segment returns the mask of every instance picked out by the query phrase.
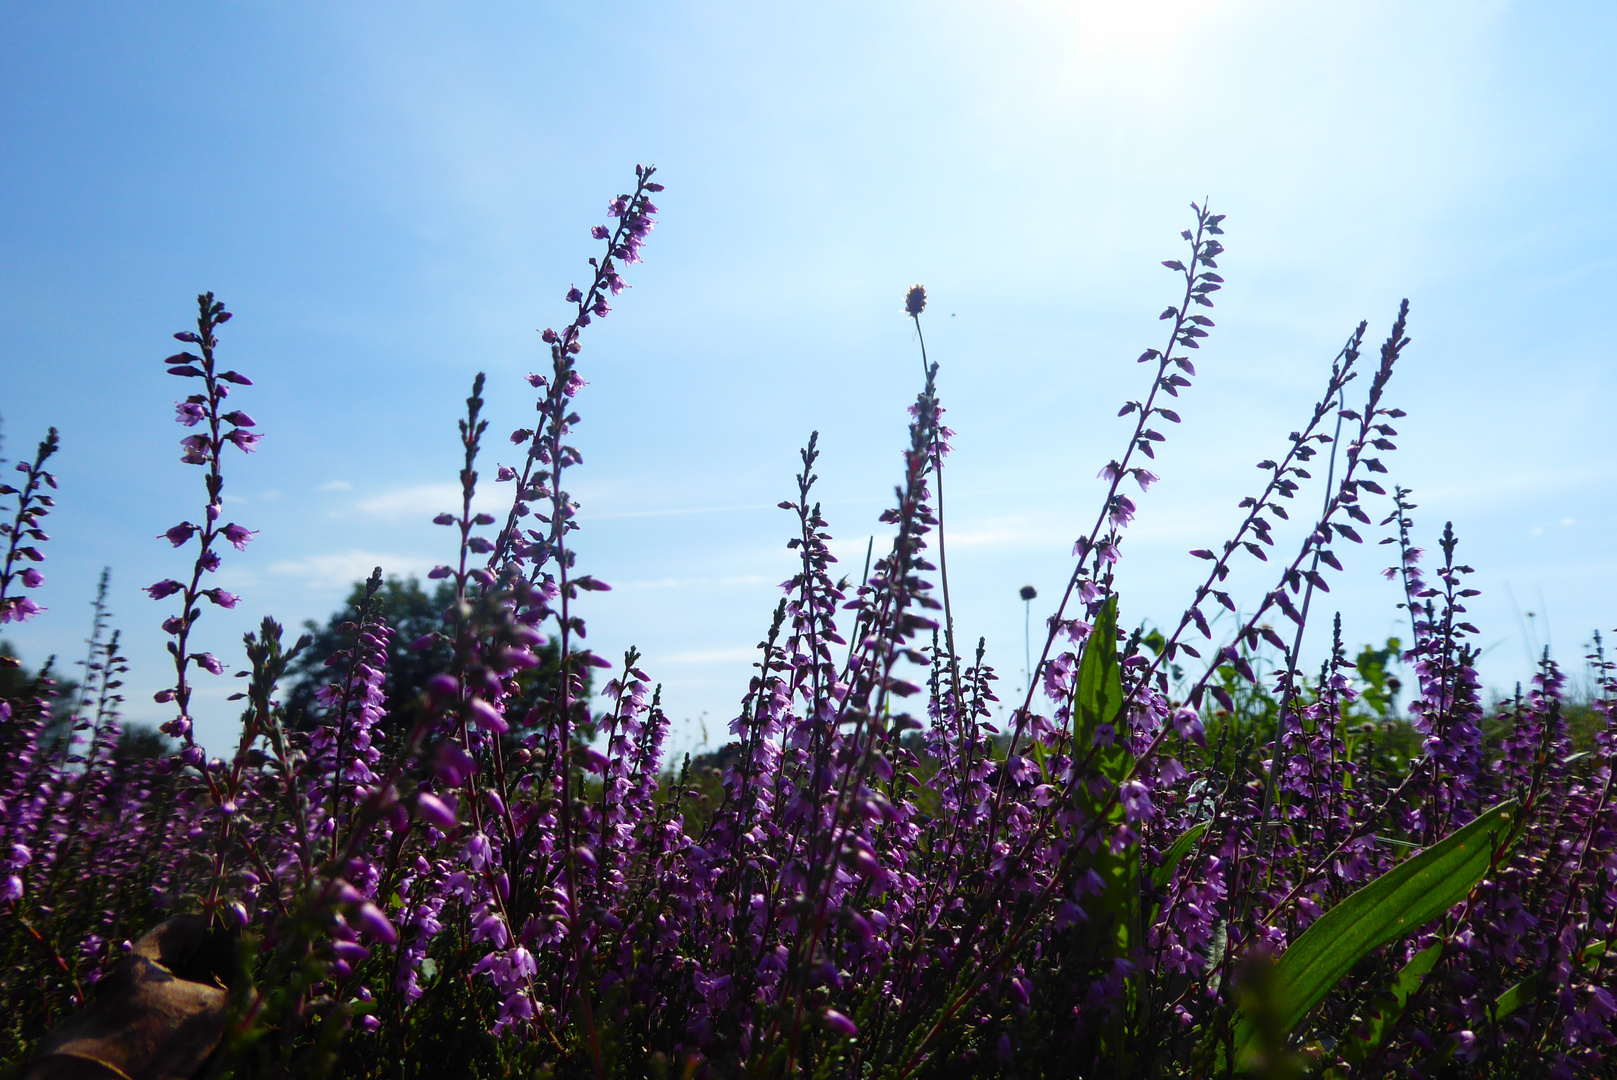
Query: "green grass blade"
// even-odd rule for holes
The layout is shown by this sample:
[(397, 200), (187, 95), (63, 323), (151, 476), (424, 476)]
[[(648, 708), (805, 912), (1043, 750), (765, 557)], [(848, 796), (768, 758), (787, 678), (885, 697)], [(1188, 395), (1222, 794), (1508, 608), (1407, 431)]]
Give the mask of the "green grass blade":
[[(1283, 988), (1283, 1029), (1293, 1031), (1366, 954), (1424, 926), (1464, 899), (1487, 872), (1493, 860), (1494, 843), (1509, 832), (1516, 806), (1512, 799), (1498, 805), (1443, 840), (1414, 855), (1330, 909), (1288, 947), (1277, 963), (1276, 974)], [(1235, 1038), (1238, 1057), (1252, 1043), (1257, 1029), (1243, 1016), (1237, 1023)]]

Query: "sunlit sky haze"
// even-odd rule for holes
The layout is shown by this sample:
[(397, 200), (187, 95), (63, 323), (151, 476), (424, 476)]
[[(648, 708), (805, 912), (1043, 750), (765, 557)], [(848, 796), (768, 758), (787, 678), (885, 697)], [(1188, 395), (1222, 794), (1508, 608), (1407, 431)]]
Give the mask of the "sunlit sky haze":
[[(0, 4), (0, 433), (6, 458), (22, 457), (53, 423), (64, 439), (39, 618), (3, 634), (28, 662), (80, 658), (97, 573), (111, 566), (115, 620), (128, 642), (131, 719), (166, 719), (150, 695), (171, 677), (157, 624), (172, 610), (138, 591), (184, 565), (158, 533), (202, 510), (201, 472), (180, 464), (172, 406), (184, 388), (160, 367), (205, 288), (233, 309), (222, 356), (256, 382), (233, 398), (266, 433), (257, 453), (227, 462), (228, 514), (260, 533), (244, 554), (228, 551), (217, 582), (245, 599), (199, 624), (200, 644), (238, 666), (240, 634), (270, 612), (291, 626), (327, 616), (370, 567), (416, 575), (449, 558), (451, 535), (428, 522), (455, 497), (455, 420), (475, 372), (486, 371), (494, 435), (531, 423), (534, 394), (522, 377), (549, 362), (535, 331), (568, 318), (562, 298), (596, 249), (588, 234), (642, 162), (659, 167), (661, 219), (612, 314), (587, 330), (573, 492), (581, 504), (580, 567), (615, 586), (588, 599), (589, 643), (609, 657), (637, 644), (677, 723), (675, 749), (720, 741), (793, 558), (785, 512), (801, 443), (820, 431), (819, 491), (844, 567), (854, 574), (894, 484), (921, 364), (903, 293), (919, 281), (932, 297), (923, 322), (955, 440), (947, 480), (951, 586), (961, 639), (984, 638), (1007, 692), (1023, 679), (1023, 584), (1036, 585), (1035, 626), (1068, 574), (1072, 540), (1094, 520), (1104, 466), (1130, 430), (1116, 409), (1149, 389), (1136, 355), (1159, 346), (1192, 199), (1228, 215), (1215, 322), (1126, 542), (1119, 579), (1125, 622), (1175, 623), (1203, 568), (1186, 550), (1217, 545), (1324, 384), (1330, 359), (1361, 318), (1378, 344), (1407, 296), (1412, 340), (1389, 395), (1405, 411), (1389, 478), (1413, 489), (1426, 547), (1452, 519), (1475, 578), (1485, 682), (1507, 693), (1543, 646), (1577, 671), (1591, 630), (1617, 627), (1612, 348), (1617, 9), (1578, 3), (1287, 4), (1239, 2), (756, 5)], [(1316, 663), (1338, 608), (1351, 646), (1408, 634), (1375, 529), (1317, 603), (1306, 651)], [(201, 738), (220, 753), (234, 740), (233, 679), (208, 682), (196, 710)], [(1230, 583), (1248, 604), (1272, 587), (1269, 567), (1244, 566)], [(520, 453), (496, 436), (483, 471)], [(1278, 545), (1295, 549), (1306, 528), (1296, 513)]]

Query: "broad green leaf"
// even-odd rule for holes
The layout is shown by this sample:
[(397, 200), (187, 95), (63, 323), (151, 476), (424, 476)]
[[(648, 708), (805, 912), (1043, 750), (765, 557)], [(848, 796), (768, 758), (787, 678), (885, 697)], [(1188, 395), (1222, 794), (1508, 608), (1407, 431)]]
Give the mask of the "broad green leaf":
[(1178, 865), (1191, 850), (1208, 828), (1208, 822), (1203, 822), (1190, 828), (1177, 839), (1164, 853), (1161, 864), (1151, 870), (1152, 884), (1159, 889), (1164, 888), (1171, 879)]
[[(1081, 760), (1093, 744), (1096, 733), (1104, 724), (1119, 725), (1123, 702), (1121, 671), (1116, 642), (1118, 597), (1114, 594), (1101, 607), (1083, 653), (1076, 682), (1074, 758)], [(1115, 733), (1111, 744), (1096, 747), (1093, 760), (1098, 771), (1113, 783), (1120, 783), (1130, 770), (1132, 759), (1122, 734)]]
[[(1509, 833), (1517, 803), (1513, 799), (1496, 806), (1441, 841), (1412, 856), (1330, 909), (1293, 941), (1277, 962), (1276, 973), (1284, 988), (1283, 1028), (1294, 1031), (1361, 958), (1374, 950), (1420, 928), (1463, 900), (1490, 869), (1496, 841)], [(1251, 1045), (1256, 1033), (1254, 1025), (1244, 1016), (1238, 1020), (1234, 1036), (1238, 1057)]]

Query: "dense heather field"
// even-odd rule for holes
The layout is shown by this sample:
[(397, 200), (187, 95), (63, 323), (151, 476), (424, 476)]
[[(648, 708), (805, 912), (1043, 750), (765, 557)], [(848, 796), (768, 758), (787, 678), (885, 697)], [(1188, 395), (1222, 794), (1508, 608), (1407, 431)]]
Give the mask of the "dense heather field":
[[(788, 499), (799, 566), (772, 617), (723, 751), (697, 762), (663, 759), (667, 718), (639, 658), (592, 654), (573, 601), (607, 586), (577, 566), (572, 499), (582, 337), (621, 291), (654, 223), (652, 168), (611, 206), (571, 324), (545, 333), (551, 366), (536, 376), (537, 426), (510, 434), (525, 464), (480, 477), (484, 378), (477, 376), (460, 426), (462, 503), (439, 514), (450, 561), (432, 571), (434, 593), (375, 574), (331, 628), (293, 643), (272, 619), (247, 638), (239, 748), (209, 761), (191, 736), (194, 689), (224, 671), (205, 614), (239, 599), (208, 582), (224, 558), (250, 557), (253, 530), (223, 515), (229, 455), (255, 449), (249, 377), (229, 369), (220, 335), (231, 315), (208, 293), (166, 368), (182, 388), (183, 459), (203, 479), (198, 505), (168, 531), (177, 576), (149, 586), (175, 666), (165, 738), (120, 728), (120, 636), (99, 604), (83, 672), (68, 693), (53, 672), (4, 668), (0, 709), (0, 1055), (10, 1076), (1224, 1076), (1606, 1076), (1617, 1003), (1604, 987), (1617, 880), (1617, 816), (1611, 798), (1617, 680), (1595, 641), (1592, 700), (1570, 701), (1549, 655), (1516, 698), (1489, 706), (1480, 696), (1459, 540), (1417, 519), (1409, 491), (1394, 486), (1392, 376), (1408, 343), (1406, 303), (1382, 338), (1360, 323), (1327, 368), (1314, 410), (1278, 447), (1234, 537), (1202, 551), (1207, 573), (1171, 634), (1133, 630), (1113, 572), (1156, 452), (1185, 408), (1218, 288), (1223, 217), (1193, 205), (1159, 345), (1139, 356), (1143, 397), (1120, 405), (1133, 433), (1101, 472), (1110, 488), (1035, 641), (1032, 685), (995, 727), (996, 676), (950, 610), (943, 484), (950, 434), (923, 336), (924, 290), (904, 298), (921, 347), (921, 377), (882, 548), (858, 576), (840, 576), (816, 498), (812, 436)], [(1303, 625), (1326, 605), (1335, 546), (1378, 541), (1404, 591), (1410, 640), (1351, 650), (1340, 635), (1319, 671), (1298, 670)], [(0, 620), (25, 633), (47, 541), (54, 431), (8, 486)], [(1236, 559), (1266, 563), (1272, 591), (1231, 597), (1222, 586)], [(482, 483), (510, 492), (503, 520), (470, 509)], [(1295, 551), (1277, 546), (1274, 523), (1295, 518), (1307, 531)]]

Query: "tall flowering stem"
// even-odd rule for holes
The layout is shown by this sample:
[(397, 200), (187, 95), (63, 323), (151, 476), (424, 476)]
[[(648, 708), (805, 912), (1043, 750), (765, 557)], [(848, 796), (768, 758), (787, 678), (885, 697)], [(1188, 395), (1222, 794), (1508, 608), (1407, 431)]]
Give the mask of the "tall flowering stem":
[(223, 411), (232, 386), (251, 386), (251, 380), (235, 371), (218, 369), (216, 330), (232, 317), (211, 291), (198, 296), (197, 330), (175, 333), (176, 340), (195, 346), (198, 352), (183, 351), (164, 360), (170, 376), (202, 380), (201, 390), (176, 403), (176, 421), (191, 429), (203, 425), (204, 432), (182, 438), (182, 463), (204, 467), (205, 500), (201, 525), (183, 521), (162, 534), (176, 549), (195, 541), (198, 549), (188, 581), (163, 580), (145, 589), (154, 600), (180, 594), (181, 612), (163, 623), (175, 669), (175, 685), (156, 694), (157, 702), (175, 702), (178, 715), (163, 725), (163, 731), (184, 741), (183, 759), (190, 765), (201, 765), (202, 753), (195, 743), (190, 705), (193, 691), (189, 673), (192, 665), (218, 675), (224, 666), (211, 652), (191, 652), (191, 631), (203, 612), (199, 604), (204, 598), (217, 607), (234, 608), (239, 598), (221, 589), (203, 587), (204, 574), (216, 571), (222, 561), (217, 545), (221, 540), (243, 551), (254, 533), (232, 522), (221, 524), (224, 485), (222, 463), (226, 443), (251, 453), (261, 437), (252, 418), (240, 410)]
[(23, 474), (22, 488), (0, 483), (0, 496), (15, 496), (16, 509), (10, 521), (0, 523), (0, 537), (5, 541), (5, 557), (0, 566), (0, 624), (28, 621), (42, 610), (29, 596), (16, 594), (15, 585), (31, 590), (43, 584), (43, 576), (37, 567), (45, 557), (36, 545), (49, 539), (40, 527), (40, 522), (55, 505), (54, 498), (43, 489), (57, 489), (56, 477), (43, 467), (60, 446), (57, 429), (52, 427), (38, 445), (33, 462), (18, 462), (14, 470)]

